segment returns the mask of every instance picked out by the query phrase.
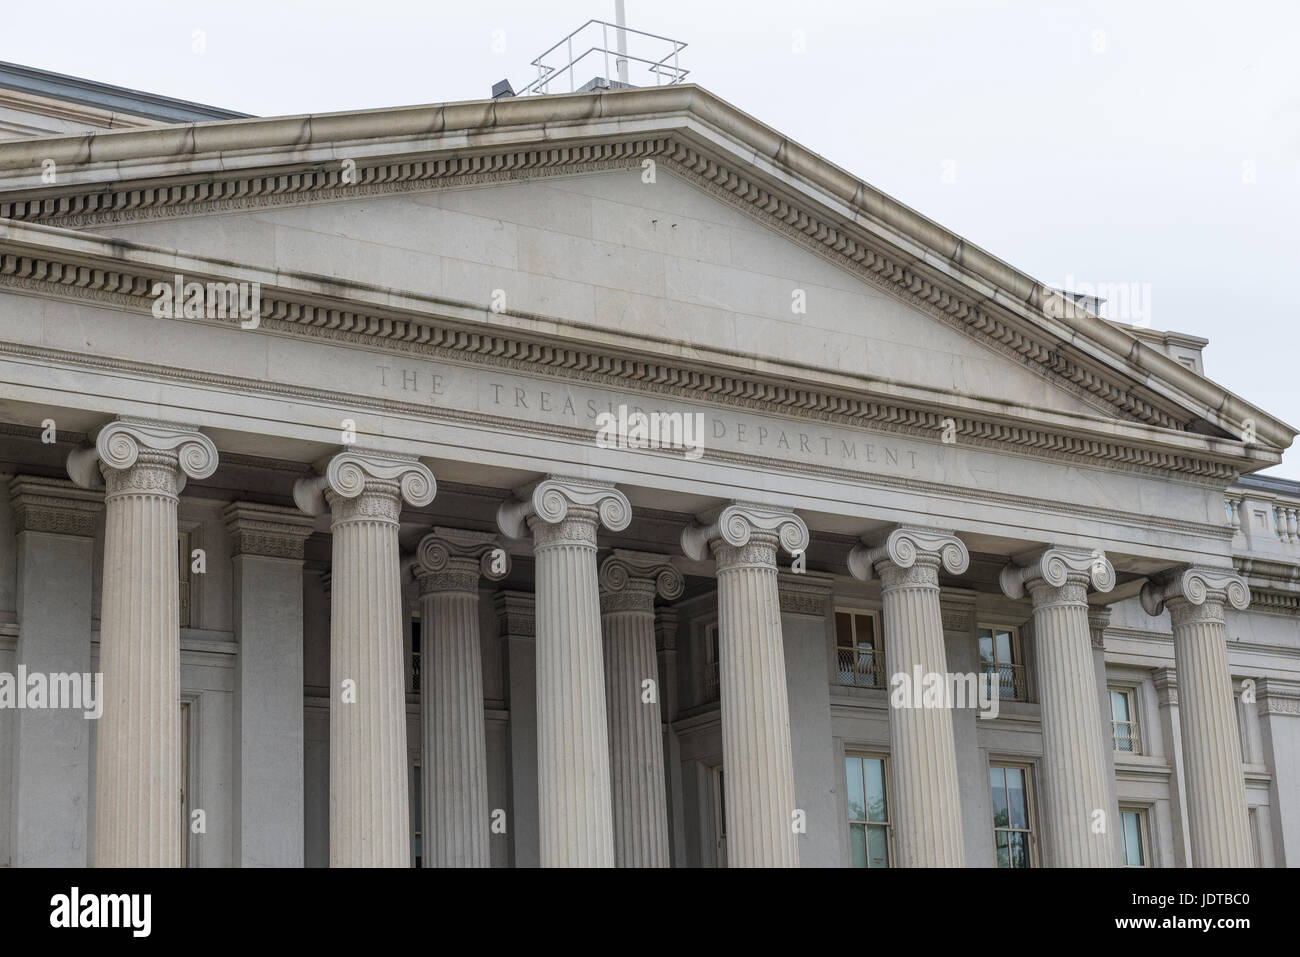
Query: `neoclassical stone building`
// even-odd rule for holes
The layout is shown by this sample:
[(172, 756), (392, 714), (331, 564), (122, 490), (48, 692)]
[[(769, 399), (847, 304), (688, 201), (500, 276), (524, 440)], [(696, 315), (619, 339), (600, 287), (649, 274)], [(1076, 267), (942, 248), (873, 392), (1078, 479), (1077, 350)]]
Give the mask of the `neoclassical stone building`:
[[(1249, 474), (1277, 463), (1296, 431), (1203, 375), (1199, 338), (1109, 323), (694, 85), (262, 119), (0, 65), (0, 703), (0, 864), (29, 865), (1179, 866), (1300, 864), (1300, 484)], [(33, 684), (102, 673), (101, 714), (39, 705)], [(954, 691), (999, 678), (983, 702), (895, 694), (937, 675)]]

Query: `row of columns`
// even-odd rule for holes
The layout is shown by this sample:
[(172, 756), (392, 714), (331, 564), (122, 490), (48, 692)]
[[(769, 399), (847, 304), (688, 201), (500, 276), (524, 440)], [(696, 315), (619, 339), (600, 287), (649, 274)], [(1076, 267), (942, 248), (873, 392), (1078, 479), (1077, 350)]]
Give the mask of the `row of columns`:
[[(626, 529), (632, 509), (614, 485), (551, 476), (500, 507), (499, 530), (515, 540), (531, 535), (535, 560), (539, 827), (542, 866), (667, 866), (668, 832), (655, 655), (654, 599), (679, 596), (683, 580), (665, 556), (619, 550), (597, 567), (597, 531)], [(123, 418), (100, 430), (93, 447), (70, 455), (68, 471), (83, 488), (103, 485), (106, 520), (101, 655), (106, 697), (97, 740), (95, 863), (101, 866), (176, 866), (180, 863), (177, 501), (187, 477), (203, 479), (215, 471), (218, 456), (211, 440), (189, 426)], [(295, 486), (295, 501), (307, 515), (330, 514), (333, 545), (330, 657), (330, 858), (332, 866), (410, 865), (399, 524), (402, 503), (423, 507), (435, 497), (435, 478), (418, 458), (349, 448), (318, 463), (319, 474)], [(729, 862), (735, 866), (798, 866), (793, 764), (777, 576), (779, 548), (800, 555), (808, 544), (808, 528), (794, 513), (738, 501), (684, 530), (681, 547), (690, 558), (717, 562), (720, 686)], [(1049, 866), (1109, 866), (1118, 862), (1116, 815), (1090, 640), (1088, 589), (1110, 591), (1115, 573), (1102, 552), (1049, 547), (1017, 559), (1001, 573), (1006, 595), (1032, 598), (1044, 747), (1040, 785)], [(415, 561), (429, 664), (423, 684), (425, 833), (433, 865), (487, 866), (489, 829), (477, 598), (480, 577), (499, 578), (509, 569), (492, 535), (439, 528), (421, 540)], [(1245, 608), (1250, 596), (1240, 579), (1220, 570), (1188, 569), (1144, 585), (1142, 601), (1152, 615), (1169, 606), (1185, 702), (1182, 728), (1194, 865), (1235, 867), (1250, 861), (1245, 800), (1227, 660), (1223, 605)], [(886, 657), (897, 672), (946, 672), (938, 571), (960, 575), (970, 561), (964, 544), (951, 532), (901, 526), (879, 543), (861, 543), (849, 556), (851, 574), (881, 579)], [(952, 713), (931, 708), (897, 708), (890, 721), (898, 861), (905, 866), (961, 866), (964, 862)], [(284, 523), (300, 543), (309, 530)]]

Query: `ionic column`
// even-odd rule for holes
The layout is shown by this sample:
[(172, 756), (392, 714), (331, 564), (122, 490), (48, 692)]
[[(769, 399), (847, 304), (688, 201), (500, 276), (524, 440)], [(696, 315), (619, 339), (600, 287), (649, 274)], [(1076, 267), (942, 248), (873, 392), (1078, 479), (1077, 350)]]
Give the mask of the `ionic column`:
[(999, 577), (1004, 594), (1013, 599), (1024, 598), (1027, 589), (1033, 601), (1034, 653), (1042, 722), (1043, 752), (1040, 781), (1047, 866), (1058, 867), (1113, 867), (1116, 862), (1115, 842), (1120, 822), (1113, 819), (1107, 780), (1109, 742), (1105, 741), (1097, 714), (1099, 699), (1089, 620), (1088, 587), (1107, 593), (1115, 584), (1114, 570), (1101, 551), (1072, 548), (1049, 548), (1005, 567)]
[(410, 867), (410, 844), (401, 575), (398, 539), (398, 518), (403, 500), (416, 507), (428, 505), (437, 491), (432, 473), (415, 457), (350, 448), (318, 463), (322, 475), (296, 482), (294, 500), (310, 515), (331, 509), (332, 553), (330, 667), (330, 864), (334, 867)]
[(1158, 615), (1167, 607), (1170, 613), (1176, 660), (1183, 759), (1186, 771), (1187, 811), (1192, 861), (1194, 867), (1249, 867), (1253, 861), (1240, 748), (1226, 646), (1224, 602), (1241, 611), (1249, 606), (1250, 592), (1242, 578), (1226, 570), (1184, 568), (1142, 586), (1141, 603), (1150, 616)]
[(100, 472), (106, 485), (104, 563), (100, 626), (100, 670), (103, 675), (103, 713), (97, 729), (95, 803), (95, 867), (180, 866), (184, 824), (181, 820), (179, 614), (179, 582), (177, 504), (187, 476), (200, 479), (210, 476), (217, 467), (217, 452), (211, 440), (190, 426), (123, 418), (100, 429), (93, 448), (74, 451), (68, 458), (68, 472), (81, 487), (96, 488)]
[(540, 818), (540, 860), (542, 867), (614, 866), (610, 770), (595, 538), (599, 524), (618, 532), (629, 525), (632, 512), (625, 496), (611, 485), (550, 476), (527, 491), (522, 500), (501, 505), (497, 522), (505, 535), (520, 539), (527, 528), (533, 532), (535, 561), (538, 766)]
[(795, 816), (795, 791), (777, 569), (777, 546), (800, 553), (808, 544), (808, 527), (794, 513), (746, 503), (733, 503), (706, 522), (687, 527), (682, 534), (682, 549), (693, 560), (704, 561), (711, 551), (716, 560), (719, 613), (720, 691), (729, 867), (797, 867), (799, 863)]
[[(666, 867), (670, 864), (663, 739), (661, 729), (659, 675), (657, 666), (654, 599), (657, 593), (668, 601), (682, 595), (684, 580), (665, 556), (617, 549), (599, 566), (606, 694), (611, 754), (613, 829), (616, 866), (623, 867)], [(647, 696), (645, 681), (650, 680), (655, 693)]]
[[(904, 526), (896, 529), (876, 548), (861, 543), (851, 551), (848, 562), (851, 573), (863, 581), (879, 575), (882, 585), (885, 661), (890, 673), (912, 683), (917, 675), (947, 675), (939, 581), (939, 566), (954, 575), (964, 573), (970, 561), (965, 543), (950, 533)], [(952, 713), (950, 708), (894, 707), (891, 693), (890, 728), (892, 776), (897, 815), (894, 827), (897, 862), (904, 867), (964, 867), (964, 849)]]
[(489, 805), (479, 613), (479, 577), (500, 580), (510, 571), (509, 557), (492, 534), (448, 528), (436, 528), (419, 542), (414, 573), (420, 585), (422, 654), (421, 701), (423, 728), (423, 838), (425, 857), (431, 867), (490, 867)]

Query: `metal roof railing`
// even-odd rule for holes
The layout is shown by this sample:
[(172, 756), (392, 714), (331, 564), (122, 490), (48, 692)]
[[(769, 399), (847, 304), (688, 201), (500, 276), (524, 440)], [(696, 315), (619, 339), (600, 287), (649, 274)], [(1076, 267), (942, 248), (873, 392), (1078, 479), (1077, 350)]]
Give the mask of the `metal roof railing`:
[[(623, 61), (640, 65), (645, 73), (653, 75), (656, 86), (681, 83), (690, 72), (679, 65), (679, 54), (688, 45), (684, 42), (592, 18), (531, 62), (538, 71), (538, 77), (521, 90), (519, 95), (544, 94), (553, 92), (550, 86), (568, 73), (569, 93), (578, 91), (577, 67), (590, 57), (602, 57), (604, 86), (625, 85), (639, 85), (615, 78), (611, 70), (611, 60), (617, 66)], [(637, 45), (645, 49), (632, 53), (611, 44), (611, 40), (627, 42), (628, 37), (639, 41)], [(567, 58), (564, 63), (547, 63), (562, 47)]]

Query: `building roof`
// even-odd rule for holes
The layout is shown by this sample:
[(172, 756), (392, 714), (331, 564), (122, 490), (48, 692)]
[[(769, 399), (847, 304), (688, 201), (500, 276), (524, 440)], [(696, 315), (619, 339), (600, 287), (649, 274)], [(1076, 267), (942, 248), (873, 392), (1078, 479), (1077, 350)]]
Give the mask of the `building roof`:
[(98, 108), (113, 113), (123, 113), (166, 123), (183, 123), (248, 118), (248, 114), (98, 82), (8, 62), (0, 61), (0, 88)]

